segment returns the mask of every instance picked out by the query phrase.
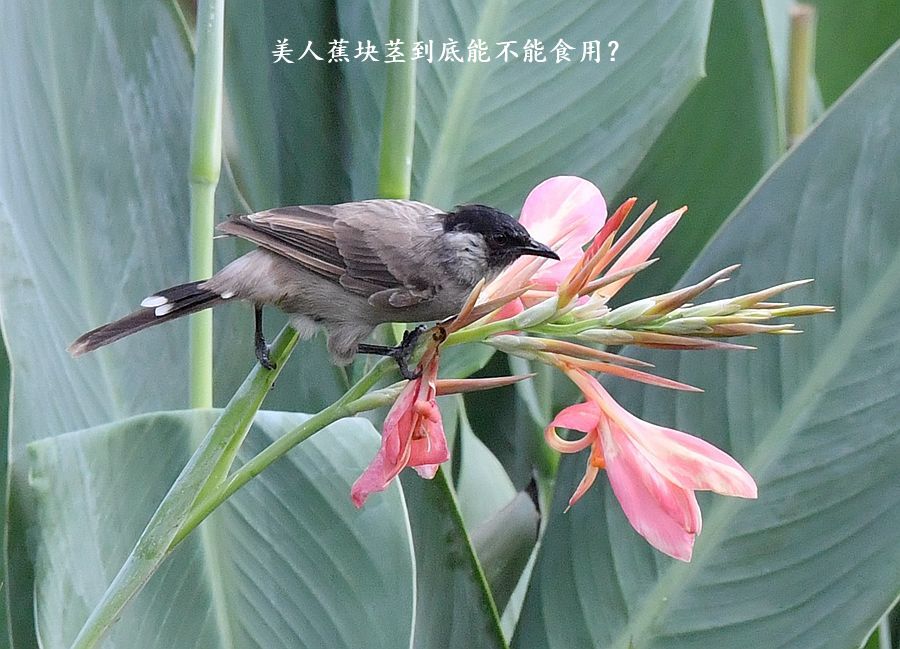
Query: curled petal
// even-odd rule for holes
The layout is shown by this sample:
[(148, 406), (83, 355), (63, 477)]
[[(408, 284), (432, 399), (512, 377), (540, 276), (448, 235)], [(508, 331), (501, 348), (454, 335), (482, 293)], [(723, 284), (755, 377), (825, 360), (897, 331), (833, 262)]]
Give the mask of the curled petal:
[[(545, 438), (548, 445), (559, 452), (568, 453), (574, 453), (588, 447), (597, 437), (596, 429), (599, 422), (600, 410), (596, 404), (589, 402), (571, 405), (561, 411), (550, 423), (545, 429)], [(583, 437), (577, 440), (563, 440), (556, 431), (557, 427), (562, 427), (586, 433)]]

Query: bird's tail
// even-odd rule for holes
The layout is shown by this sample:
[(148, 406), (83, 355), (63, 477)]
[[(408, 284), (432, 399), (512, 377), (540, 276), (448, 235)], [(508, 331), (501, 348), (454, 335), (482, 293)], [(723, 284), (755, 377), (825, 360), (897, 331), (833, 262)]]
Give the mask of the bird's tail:
[(149, 327), (166, 322), (212, 307), (230, 297), (199, 287), (205, 282), (197, 281), (175, 286), (159, 292), (143, 300), (140, 309), (120, 319), (92, 330), (82, 335), (68, 347), (69, 354), (75, 357), (94, 350)]

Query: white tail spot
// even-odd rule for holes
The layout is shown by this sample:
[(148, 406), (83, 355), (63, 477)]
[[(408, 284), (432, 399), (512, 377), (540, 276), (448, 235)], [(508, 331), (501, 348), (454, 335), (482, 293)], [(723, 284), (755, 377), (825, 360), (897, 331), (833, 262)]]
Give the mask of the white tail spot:
[(220, 296), (223, 299), (229, 299), (235, 296), (235, 292), (233, 291), (228, 291), (221, 293)]
[(140, 304), (141, 307), (148, 308), (154, 308), (162, 306), (168, 302), (167, 298), (157, 295), (151, 295), (153, 296), (146, 297)]
[(160, 317), (165, 315), (169, 313), (174, 310), (175, 306), (173, 303), (169, 303), (156, 307), (154, 312), (156, 317)]

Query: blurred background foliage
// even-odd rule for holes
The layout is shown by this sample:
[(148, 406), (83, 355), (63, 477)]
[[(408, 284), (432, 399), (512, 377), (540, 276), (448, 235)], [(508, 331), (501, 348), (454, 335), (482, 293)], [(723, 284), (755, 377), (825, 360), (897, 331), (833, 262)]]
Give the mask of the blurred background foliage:
[[(688, 399), (615, 385), (627, 406), (650, 420), (682, 426), (755, 463), (761, 483), (784, 500), (766, 503), (769, 517), (742, 503), (737, 530), (732, 505), (709, 501), (710, 521), (691, 567), (673, 565), (641, 544), (603, 488), (564, 517), (560, 509), (583, 459), (568, 458), (553, 489), (557, 459), (542, 446), (541, 428), (574, 391), (545, 369), (530, 383), (443, 403), (455, 441), (451, 480), (410, 480), (356, 517), (340, 499), (373, 446), (374, 430), (364, 421), (347, 422), (331, 472), (305, 447), (211, 519), (135, 602), (110, 646), (351, 646), (387, 617), (371, 646), (476, 646), (543, 646), (720, 646), (768, 627), (790, 647), (857, 647), (900, 592), (897, 526), (896, 440), (897, 352), (878, 323), (894, 319), (891, 246), (897, 247), (900, 58), (896, 46), (795, 151), (787, 152), (786, 116), (790, 1), (589, 2), (421, 0), (419, 38), (468, 40), (619, 41), (615, 63), (418, 65), (412, 197), (445, 207), (479, 200), (516, 213), (529, 189), (543, 178), (569, 172), (595, 181), (611, 204), (627, 196), (660, 201), (659, 215), (687, 203), (688, 217), (659, 252), (661, 261), (628, 287), (622, 301), (661, 291), (714, 266), (742, 261), (741, 289), (812, 275), (819, 280), (807, 299), (838, 306), (838, 317), (787, 343), (763, 341), (753, 359), (685, 359), (673, 353), (652, 356), (667, 376), (690, 377), (712, 394)], [(187, 406), (187, 326), (176, 322), (73, 363), (64, 346), (82, 331), (129, 311), (144, 296), (187, 277), (188, 168), (194, 8), (190, 2), (149, 1), (127, 6), (107, 0), (49, 6), (0, 0), (5, 29), (0, 48), (0, 319), (0, 428), (6, 449), (3, 647), (66, 646), (134, 541), (134, 535), (185, 460), (205, 414), (136, 425), (133, 416)], [(307, 41), (387, 41), (391, 3), (375, 0), (226, 1), (225, 164), (217, 196), (218, 215), (285, 204), (330, 203), (375, 196), (385, 76), (384, 64), (271, 63), (275, 40), (288, 37), (298, 55)], [(894, 0), (818, 0), (812, 119), (833, 105), (900, 37), (900, 5)], [(319, 339), (302, 345), (265, 404), (268, 409), (315, 413), (348, 386), (348, 374), (330, 366)], [(253, 364), (250, 313), (234, 304), (216, 314), (215, 404), (224, 404)], [(829, 414), (831, 425), (785, 414), (801, 388), (869, 404)], [(336, 602), (361, 590), (375, 600), (402, 595), (356, 619), (339, 610), (308, 612), (320, 589), (333, 589)], [(813, 387), (803, 382), (829, 350), (852, 340), (860, 353)], [(471, 352), (458, 367), (489, 374), (535, 369), (502, 356)], [(546, 533), (535, 555), (536, 510), (517, 496), (537, 475)], [(803, 514), (780, 506), (792, 498), (816, 510), (823, 528), (796, 523)], [(823, 497), (853, 482), (862, 475), (856, 496), (837, 503)], [(224, 239), (215, 245), (219, 265), (246, 248)], [(376, 538), (392, 540), (382, 552), (363, 552), (346, 580), (347, 563)], [(276, 433), (283, 421), (273, 415), (259, 425), (255, 440)], [(338, 496), (309, 502), (297, 482)], [(815, 549), (824, 529), (834, 531), (832, 548)], [(398, 582), (376, 579), (389, 564)], [(732, 212), (729, 226), (703, 251)], [(671, 605), (652, 599), (673, 591)]]

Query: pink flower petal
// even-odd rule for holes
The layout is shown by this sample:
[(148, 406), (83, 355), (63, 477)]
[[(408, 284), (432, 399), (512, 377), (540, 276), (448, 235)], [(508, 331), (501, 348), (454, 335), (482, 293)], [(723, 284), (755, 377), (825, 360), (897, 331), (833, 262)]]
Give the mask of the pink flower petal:
[[(701, 513), (693, 489), (685, 488), (668, 480), (658, 469), (653, 457), (647, 457), (626, 433), (617, 427), (604, 416), (600, 427), (604, 444), (612, 444), (614, 449), (612, 453), (632, 475), (636, 476), (668, 516), (687, 532), (699, 534), (702, 524)], [(611, 435), (613, 441), (607, 441)]]
[[(383, 491), (405, 466), (408, 456), (404, 454), (396, 458), (396, 462), (389, 462), (383, 446), (363, 473), (354, 483), (351, 488), (351, 498), (356, 508), (361, 508), (370, 494)], [(409, 448), (408, 444), (405, 449), (408, 454)]]
[[(559, 452), (570, 453), (577, 452), (589, 446), (596, 437), (595, 430), (599, 422), (600, 409), (595, 403), (587, 402), (570, 406), (561, 410), (545, 429), (545, 438), (548, 445)], [(571, 441), (560, 438), (556, 431), (557, 427), (562, 427), (586, 433), (581, 439)]]
[(545, 263), (532, 279), (533, 282), (542, 282), (554, 288), (564, 279), (582, 256), (583, 246), (589, 242), (603, 226), (607, 213), (605, 201), (599, 189), (587, 180), (572, 176), (560, 176), (546, 180), (533, 189), (526, 200), (521, 213), (520, 221), (535, 239), (551, 246), (560, 257), (559, 261)]
[[(582, 246), (592, 238), (602, 226), (606, 217), (606, 203), (600, 191), (592, 182), (575, 176), (556, 176), (543, 181), (530, 192), (524, 203), (519, 220), (529, 231), (532, 237), (549, 245), (558, 240), (561, 233), (570, 231), (571, 235), (563, 246), (563, 251), (570, 252), (576, 248), (580, 256)], [(558, 250), (561, 257), (565, 256)]]
[(570, 498), (568, 504), (566, 511), (574, 505), (587, 491), (593, 484), (599, 472), (599, 468), (593, 465), (589, 458), (584, 476), (577, 487), (575, 491)]
[(736, 460), (708, 442), (683, 432), (655, 425), (640, 419), (615, 402), (603, 386), (594, 380), (597, 390), (604, 402), (604, 410), (626, 433), (635, 444), (640, 447), (645, 455), (652, 458), (651, 462), (667, 479), (686, 489), (710, 490), (723, 495), (750, 498), (757, 498), (757, 487), (752, 477)]
[(616, 445), (615, 438), (609, 434), (604, 440), (604, 449), (607, 464), (606, 468), (612, 489), (632, 527), (652, 545), (662, 552), (682, 561), (690, 561), (696, 533), (686, 531), (680, 523), (672, 518), (643, 480), (641, 474), (628, 463), (626, 453)]
[(731, 456), (704, 440), (677, 430), (652, 425), (649, 434), (638, 442), (659, 458), (664, 458), (665, 471), (671, 480), (685, 488), (711, 491), (728, 496), (751, 498), (757, 498), (757, 486), (751, 475)]
[(413, 439), (410, 444), (411, 450), (407, 465), (414, 467), (422, 467), (432, 465), (437, 466), (449, 459), (449, 452), (443, 427), (440, 421), (428, 423), (426, 436), (418, 439)]
[[(607, 276), (622, 270), (629, 268), (647, 261), (653, 253), (675, 226), (684, 213), (684, 207), (661, 218), (652, 225), (643, 233), (626, 249), (606, 272)], [(627, 277), (603, 287), (601, 292), (608, 297), (613, 297), (631, 278)]]

